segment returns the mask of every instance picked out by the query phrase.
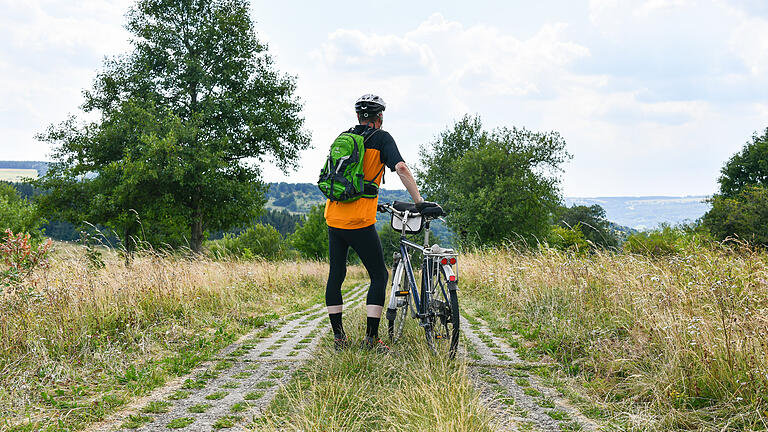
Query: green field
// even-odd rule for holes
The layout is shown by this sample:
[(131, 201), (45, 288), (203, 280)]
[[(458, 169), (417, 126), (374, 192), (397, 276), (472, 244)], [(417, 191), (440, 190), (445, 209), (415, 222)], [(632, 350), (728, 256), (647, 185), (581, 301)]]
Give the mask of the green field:
[(0, 171), (0, 180), (14, 182), (18, 182), (26, 178), (31, 178), (36, 179), (38, 176), (37, 170), (33, 169), (8, 169), (2, 168)]

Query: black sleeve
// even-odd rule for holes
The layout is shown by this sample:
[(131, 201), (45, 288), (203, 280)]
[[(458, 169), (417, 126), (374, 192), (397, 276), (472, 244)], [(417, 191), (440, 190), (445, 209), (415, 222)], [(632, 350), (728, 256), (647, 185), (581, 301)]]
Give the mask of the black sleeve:
[(380, 161), (387, 166), (391, 171), (395, 171), (395, 166), (400, 162), (404, 162), (404, 161), (393, 138), (388, 132), (383, 131), (380, 135), (381, 142), (380, 149)]

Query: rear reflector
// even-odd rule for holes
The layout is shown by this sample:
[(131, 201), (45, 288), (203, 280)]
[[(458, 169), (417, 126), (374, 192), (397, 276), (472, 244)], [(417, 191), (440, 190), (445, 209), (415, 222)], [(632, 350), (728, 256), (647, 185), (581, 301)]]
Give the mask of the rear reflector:
[(451, 257), (449, 261), (451, 265), (456, 264), (456, 260), (457, 261), (455, 257)]
[(443, 265), (447, 265), (448, 263), (448, 259), (446, 258), (442, 258), (440, 262)]
[(449, 281), (456, 281), (456, 276), (452, 275), (450, 276), (449, 277)]

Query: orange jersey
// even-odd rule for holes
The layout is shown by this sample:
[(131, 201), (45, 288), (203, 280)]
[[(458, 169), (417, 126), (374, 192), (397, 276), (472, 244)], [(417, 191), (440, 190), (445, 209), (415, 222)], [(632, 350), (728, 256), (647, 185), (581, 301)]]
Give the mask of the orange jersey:
[[(328, 226), (341, 229), (355, 229), (367, 227), (376, 223), (376, 217), (378, 197), (374, 198), (363, 198), (347, 203), (327, 200), (324, 215)], [(379, 130), (365, 140), (365, 151), (363, 159), (363, 171), (365, 180), (374, 182), (380, 186), (384, 173), (385, 165), (393, 170), (396, 164), (402, 161), (401, 157), (394, 141), (389, 133)], [(367, 128), (367, 126), (357, 125), (354, 132), (359, 134)]]

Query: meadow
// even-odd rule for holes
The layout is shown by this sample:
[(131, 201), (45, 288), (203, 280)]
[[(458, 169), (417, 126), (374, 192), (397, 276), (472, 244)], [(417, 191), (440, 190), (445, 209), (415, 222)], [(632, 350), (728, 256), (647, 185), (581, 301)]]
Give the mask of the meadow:
[[(125, 266), (123, 256), (103, 249), (96, 258), (83, 247), (57, 243), (48, 269), (38, 272), (20, 288), (0, 294), (0, 430), (77, 430), (102, 419), (134, 398), (162, 385), (170, 379), (183, 375), (243, 334), (283, 315), (322, 301), (327, 270), (325, 264), (314, 262), (213, 261), (200, 257), (190, 259), (174, 254), (151, 251), (137, 253), (130, 266)], [(359, 279), (362, 269), (350, 269), (350, 280)]]
[(494, 331), (508, 340), (525, 359), (557, 363), (565, 376), (576, 379), (590, 400), (574, 400), (594, 416), (611, 425), (609, 430), (666, 431), (672, 430), (723, 431), (766, 430), (768, 420), (768, 253), (741, 245), (717, 245), (690, 247), (681, 253), (660, 258), (601, 251), (585, 256), (548, 249), (527, 252), (510, 249), (480, 251), (462, 257), (462, 305), (491, 323)]
[[(742, 244), (689, 246), (677, 254), (659, 257), (604, 251), (579, 254), (548, 249), (495, 248), (464, 253), (460, 258), (460, 305), (468, 319), (482, 318), (496, 335), (515, 347), (522, 360), (550, 365), (546, 376), (586, 415), (614, 431), (726, 431), (765, 430), (768, 419), (768, 317), (768, 254)], [(38, 272), (19, 289), (2, 293), (0, 303), (0, 430), (79, 430), (101, 420), (137, 398), (190, 371), (237, 338), (277, 318), (323, 302), (327, 263), (314, 261), (259, 261), (215, 260), (154, 251), (139, 252), (129, 267), (115, 251), (100, 250), (100, 257), (80, 246), (56, 244), (49, 268)], [(422, 331), (411, 322), (395, 356), (385, 357), (356, 349), (334, 354), (327, 334), (318, 350), (279, 393), (255, 427), (259, 430), (496, 430), (494, 415), (469, 377), (467, 362), (448, 362), (425, 351)], [(362, 306), (346, 314), (350, 334), (362, 334)], [(349, 269), (347, 289), (365, 279), (365, 269), (356, 265)]]

